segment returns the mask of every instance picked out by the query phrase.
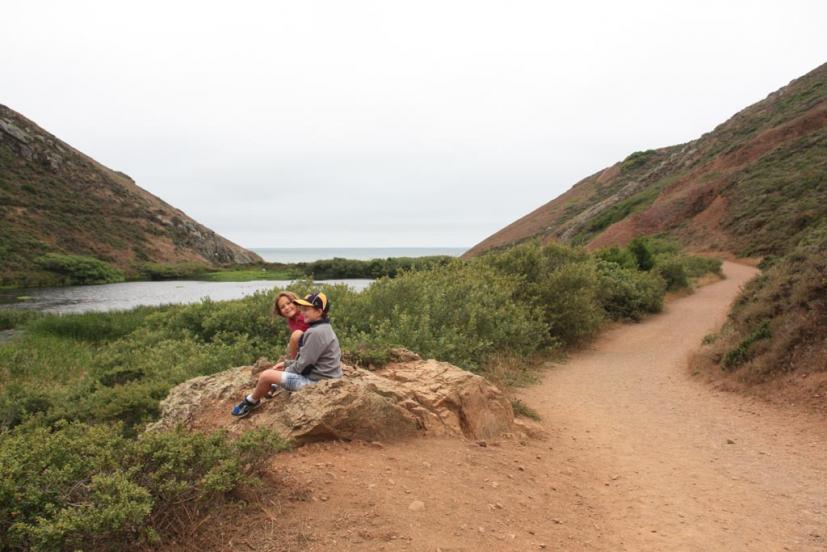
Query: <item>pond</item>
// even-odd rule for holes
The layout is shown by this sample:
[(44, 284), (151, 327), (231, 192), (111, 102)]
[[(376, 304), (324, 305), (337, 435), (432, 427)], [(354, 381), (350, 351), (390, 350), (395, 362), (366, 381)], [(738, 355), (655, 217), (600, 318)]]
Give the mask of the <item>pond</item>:
[[(165, 304), (183, 304), (197, 302), (206, 297), (216, 301), (238, 299), (262, 290), (281, 289), (289, 285), (290, 281), (270, 281), (229, 282), (181, 281), (133, 282), (87, 286), (0, 290), (0, 308), (14, 308), (29, 309), (52, 313), (74, 313), (96, 311), (127, 310), (139, 306), (155, 306)], [(343, 283), (357, 290), (364, 290), (373, 280), (367, 279), (343, 279), (317, 282), (334, 284)]]

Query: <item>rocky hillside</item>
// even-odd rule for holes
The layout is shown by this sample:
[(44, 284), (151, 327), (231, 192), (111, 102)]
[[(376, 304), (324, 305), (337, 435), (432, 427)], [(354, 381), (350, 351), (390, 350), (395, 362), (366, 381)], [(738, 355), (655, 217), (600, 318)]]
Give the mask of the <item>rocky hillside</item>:
[(8, 107), (0, 105), (0, 261), (0, 285), (37, 284), (47, 279), (36, 260), (46, 253), (55, 253), (90, 256), (105, 261), (129, 274), (144, 262), (171, 263), (194, 261), (210, 265), (261, 261), (258, 256), (227, 240), (141, 188), (127, 175), (107, 168), (58, 139)]
[(784, 255), (813, 227), (821, 224), (827, 216), (827, 63), (744, 110), (702, 137), (686, 144), (633, 153), (624, 160), (577, 183), (570, 190), (479, 243), (468, 252), (468, 256), (533, 238), (587, 245), (590, 249), (625, 243), (637, 235), (669, 233), (696, 250), (728, 251), (741, 256)]

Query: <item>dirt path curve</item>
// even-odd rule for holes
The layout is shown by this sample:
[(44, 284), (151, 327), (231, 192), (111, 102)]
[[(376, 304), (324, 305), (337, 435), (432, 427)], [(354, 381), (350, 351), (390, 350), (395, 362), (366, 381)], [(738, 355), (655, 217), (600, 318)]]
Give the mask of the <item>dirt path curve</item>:
[(718, 393), (688, 377), (686, 366), (689, 353), (697, 347), (704, 335), (719, 328), (739, 287), (755, 273), (754, 269), (726, 262), (726, 280), (701, 289), (693, 295), (669, 304), (665, 313), (638, 325), (624, 325), (605, 334), (591, 347), (552, 372), (541, 385), (523, 394), (550, 424), (558, 424), (564, 441), (568, 440), (566, 454), (577, 458), (594, 479), (587, 493), (607, 516), (602, 530), (605, 548), (644, 550), (827, 550), (827, 422), (789, 413), (737, 395)]
[(740, 396), (718, 392), (687, 375), (686, 359), (706, 334), (719, 328), (739, 287), (755, 273), (754, 269), (726, 262), (726, 279), (668, 304), (666, 311), (639, 324), (620, 325), (608, 331), (586, 350), (574, 354), (567, 363), (550, 367), (542, 382), (523, 391), (521, 397), (541, 414), (546, 438), (522, 441), (507, 438), (483, 444), (426, 438), (399, 444), (333, 443), (314, 445), (275, 457), (270, 481), (246, 509), (201, 522), (202, 532), (174, 547), (179, 549), (495, 551), (556, 550), (663, 550), (714, 551), (827, 550), (827, 424), (822, 420), (795, 415)]

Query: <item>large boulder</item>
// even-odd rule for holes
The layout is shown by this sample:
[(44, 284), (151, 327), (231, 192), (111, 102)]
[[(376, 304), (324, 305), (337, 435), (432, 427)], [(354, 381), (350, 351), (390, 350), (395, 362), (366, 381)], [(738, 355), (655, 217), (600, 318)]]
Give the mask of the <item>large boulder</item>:
[(344, 365), (344, 377), (339, 380), (323, 381), (292, 393), (281, 391), (246, 418), (238, 420), (230, 416), (231, 407), (253, 388), (259, 371), (266, 365), (245, 366), (190, 380), (175, 387), (162, 403), (162, 417), (147, 430), (154, 430), (182, 425), (193, 430), (206, 431), (224, 427), (232, 433), (240, 433), (253, 427), (268, 426), (299, 443), (330, 439), (391, 440), (418, 435), (463, 436), (470, 439), (488, 439), (513, 429), (513, 414), (510, 402), (499, 389), (483, 378), (447, 363), (407, 356), (408, 360), (390, 364), (380, 370), (370, 371)]

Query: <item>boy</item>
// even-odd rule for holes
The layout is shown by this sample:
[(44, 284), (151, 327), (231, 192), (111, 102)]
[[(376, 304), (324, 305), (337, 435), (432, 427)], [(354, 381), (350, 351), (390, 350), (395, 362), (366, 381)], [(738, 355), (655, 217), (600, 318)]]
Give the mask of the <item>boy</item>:
[(244, 417), (261, 404), (261, 400), (270, 390), (272, 385), (280, 386), (290, 391), (295, 391), (304, 386), (326, 379), (337, 379), (342, 377), (340, 345), (327, 317), (330, 307), (326, 294), (319, 292), (308, 295), (303, 299), (294, 300), (309, 327), (302, 336), (297, 359), (288, 359), (261, 373), (254, 391), (243, 399), (231, 412), (233, 416)]

